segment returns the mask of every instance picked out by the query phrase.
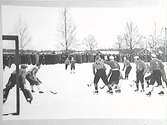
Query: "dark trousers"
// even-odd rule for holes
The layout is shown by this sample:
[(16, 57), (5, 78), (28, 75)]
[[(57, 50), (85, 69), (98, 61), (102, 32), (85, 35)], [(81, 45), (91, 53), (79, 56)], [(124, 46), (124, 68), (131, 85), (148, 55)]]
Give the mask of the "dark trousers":
[(140, 70), (142, 71), (137, 71), (136, 74), (136, 79), (137, 77), (136, 84), (137, 89), (139, 89), (139, 81), (141, 84), (143, 90), (144, 88), (144, 73), (143, 75), (144, 71), (145, 70)]
[(75, 65), (71, 65), (71, 70), (75, 70)]
[[(9, 93), (9, 92), (16, 84), (16, 74), (11, 74), (11, 75), (6, 86), (3, 90), (3, 98), (7, 100)], [(26, 89), (24, 85), (26, 84), (24, 83), (23, 82), (23, 78), (19, 76), (19, 88), (22, 90), (23, 94), (25, 93)]]
[(37, 78), (37, 80), (33, 78), (34, 77), (30, 74), (27, 74), (26, 77), (27, 81), (31, 84), (29, 85), (40, 85), (41, 81)]
[(163, 70), (161, 70), (162, 79), (165, 83), (167, 88), (167, 80), (164, 68)]
[(68, 64), (65, 64), (65, 70), (67, 70), (68, 66)]
[(98, 90), (98, 83), (100, 79), (101, 78), (105, 85), (108, 85), (108, 81), (107, 76), (105, 70), (106, 69), (101, 69), (97, 70), (97, 72), (95, 74), (94, 80), (95, 90)]
[(126, 68), (125, 75), (125, 79), (127, 79), (132, 68), (133, 67), (129, 66)]
[(109, 80), (109, 85), (110, 83), (113, 87), (114, 84), (118, 85), (120, 77), (120, 71), (118, 70), (114, 70), (114, 72), (113, 70)]
[[(16, 74), (11, 74), (10, 78), (9, 79), (7, 84), (6, 85), (7, 90), (8, 89), (12, 89), (16, 84)], [(22, 90), (24, 87), (25, 82), (24, 84), (23, 82), (23, 77), (19, 76), (19, 86)]]
[(162, 75), (160, 70), (153, 70), (152, 75), (150, 82), (150, 85), (154, 85), (155, 81), (158, 83), (158, 87), (160, 85), (162, 85), (162, 83), (161, 79)]

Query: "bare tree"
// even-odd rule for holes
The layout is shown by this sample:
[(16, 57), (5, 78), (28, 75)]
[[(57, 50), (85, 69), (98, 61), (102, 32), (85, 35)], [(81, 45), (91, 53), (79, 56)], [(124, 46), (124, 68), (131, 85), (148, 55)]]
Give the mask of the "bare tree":
[(125, 32), (123, 36), (123, 37), (125, 41), (126, 47), (132, 52), (134, 48), (138, 47), (136, 46), (139, 45), (142, 38), (142, 36), (143, 35), (139, 34), (138, 27), (132, 22), (128, 23), (126, 23), (126, 27)]
[(151, 34), (148, 38), (148, 44), (151, 51), (156, 51), (159, 47), (163, 47), (165, 43), (165, 39), (164, 41), (165, 37), (164, 39), (165, 35), (163, 38), (163, 35), (165, 31), (163, 27), (162, 27), (160, 32), (158, 34), (157, 29), (156, 22), (154, 25), (154, 30), (153, 34)]
[(118, 49), (122, 49), (123, 41), (123, 39), (121, 35), (118, 35), (117, 38), (117, 42), (115, 44), (117, 45)]
[(88, 50), (92, 51), (93, 50), (97, 47), (97, 43), (95, 38), (94, 35), (89, 34), (87, 37), (85, 37), (83, 41), (84, 41), (84, 44)]
[(149, 39), (148, 42), (149, 47), (151, 51), (155, 49), (156, 48), (157, 48), (158, 43), (157, 34), (156, 27), (156, 23), (154, 29), (155, 27), (154, 32), (154, 33), (150, 35), (148, 39)]
[(167, 62), (167, 28), (166, 27), (164, 28), (165, 30), (164, 42), (165, 54), (165, 62)]
[(61, 13), (61, 18), (62, 18), (61, 22), (62, 24), (60, 25), (60, 29), (58, 30), (61, 34), (63, 40), (62, 41), (61, 43), (60, 41), (60, 45), (67, 51), (75, 44), (76, 40), (76, 27), (72, 20), (72, 17), (70, 13), (70, 10), (66, 8), (63, 8), (62, 12)]
[(19, 17), (17, 24), (16, 22), (15, 30), (19, 37), (19, 48), (22, 50), (24, 50), (27, 45), (31, 42), (31, 34), (30, 36), (28, 25), (23, 21), (21, 17)]

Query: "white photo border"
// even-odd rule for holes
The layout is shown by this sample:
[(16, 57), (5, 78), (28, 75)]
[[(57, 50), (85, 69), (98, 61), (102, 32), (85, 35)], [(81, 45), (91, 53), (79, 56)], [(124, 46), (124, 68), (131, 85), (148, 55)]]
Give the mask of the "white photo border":
[[(153, 6), (158, 6), (163, 5), (161, 4), (167, 5), (167, 1), (165, 0), (161, 0), (161, 2), (159, 2), (159, 0), (113, 0), (1, 0), (0, 3), (0, 36), (2, 36), (2, 6), (5, 5), (25, 6), (35, 6), (40, 7), (38, 6), (47, 7), (134, 7)], [(53, 120), (47, 119), (49, 120), (41, 120), (43, 119), (37, 120), (2, 120), (2, 116), (1, 114), (0, 120), (0, 124), (5, 125), (34, 125), (38, 124), (43, 125), (49, 124), (47, 125), (56, 125), (54, 124), (63, 125), (94, 125), (92, 124), (99, 125), (103, 124), (108, 125), (135, 125), (165, 125), (166, 122), (167, 124), (167, 120), (162, 121), (155, 119), (157, 120), (151, 119), (102, 119), (67, 119), (63, 120), (57, 119)], [(0, 89), (0, 100), (2, 100), (2, 85), (3, 81), (2, 76), (2, 68), (3, 64), (2, 59), (2, 37), (0, 37), (0, 84), (1, 82)], [(0, 101), (0, 112), (2, 112), (2, 101)]]

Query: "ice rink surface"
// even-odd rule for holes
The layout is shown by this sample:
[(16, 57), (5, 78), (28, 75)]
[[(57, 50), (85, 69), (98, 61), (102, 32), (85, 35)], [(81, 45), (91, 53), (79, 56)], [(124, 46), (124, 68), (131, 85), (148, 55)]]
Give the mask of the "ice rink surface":
[[(154, 92), (151, 97), (146, 96), (145, 93), (139, 92), (134, 92), (135, 88), (133, 81), (135, 78), (135, 64), (132, 64), (132, 70), (130, 73), (128, 80), (120, 80), (121, 93), (115, 93), (112, 95), (106, 93), (107, 87), (103, 89), (99, 89), (99, 93), (100, 94), (96, 95), (92, 92), (94, 91), (93, 80), (92, 63), (85, 63), (83, 64), (76, 64), (76, 70), (74, 74), (70, 74), (70, 66), (66, 71), (64, 64), (46, 65), (42, 65), (37, 75), (38, 77), (44, 84), (40, 86), (44, 90), (44, 94), (40, 94), (36, 91), (33, 95), (33, 99), (32, 104), (27, 103), (22, 93), (21, 94), (21, 112), (19, 116), (13, 116), (9, 115), (7, 116), (3, 116), (3, 120), (12, 119), (69, 119), (73, 118), (78, 119), (78, 118), (85, 119), (89, 118), (94, 119), (104, 118), (115, 119), (160, 119), (165, 120), (167, 113), (167, 107), (166, 109), (167, 101), (167, 91), (165, 87), (165, 95), (161, 96), (157, 94), (158, 92), (158, 87)], [(7, 102), (3, 106), (3, 113), (10, 113), (15, 111), (16, 105), (16, 98), (15, 87), (10, 92)], [(9, 77), (11, 72), (16, 68), (13, 64), (11, 68), (12, 69), (6, 68), (3, 73), (3, 85), (5, 86)], [(48, 90), (56, 91), (59, 94), (51, 94)], [(101, 87), (105, 84), (100, 80), (99, 87)], [(121, 62), (121, 72), (124, 74), (122, 70), (123, 65)], [(93, 84), (88, 88), (87, 84)], [(32, 68), (31, 64), (27, 70)], [(29, 84), (27, 81), (27, 86), (29, 89)], [(166, 62), (165, 65), (165, 69), (167, 69)], [(107, 74), (109, 70), (107, 65)]]

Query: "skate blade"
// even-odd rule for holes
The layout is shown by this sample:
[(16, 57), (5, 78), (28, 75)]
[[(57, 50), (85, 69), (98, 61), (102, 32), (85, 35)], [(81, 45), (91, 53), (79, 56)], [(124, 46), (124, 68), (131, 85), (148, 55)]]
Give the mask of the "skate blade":
[(57, 92), (49, 91), (53, 94), (57, 94)]
[(87, 84), (88, 87), (91, 87), (91, 84)]
[(94, 95), (98, 95), (100, 93), (98, 92), (93, 92)]
[(147, 93), (146, 96), (150, 97), (152, 94)]
[(112, 91), (113, 92), (107, 91), (107, 93), (113, 95), (114, 92)]
[(121, 93), (121, 90), (116, 90), (115, 93)]

